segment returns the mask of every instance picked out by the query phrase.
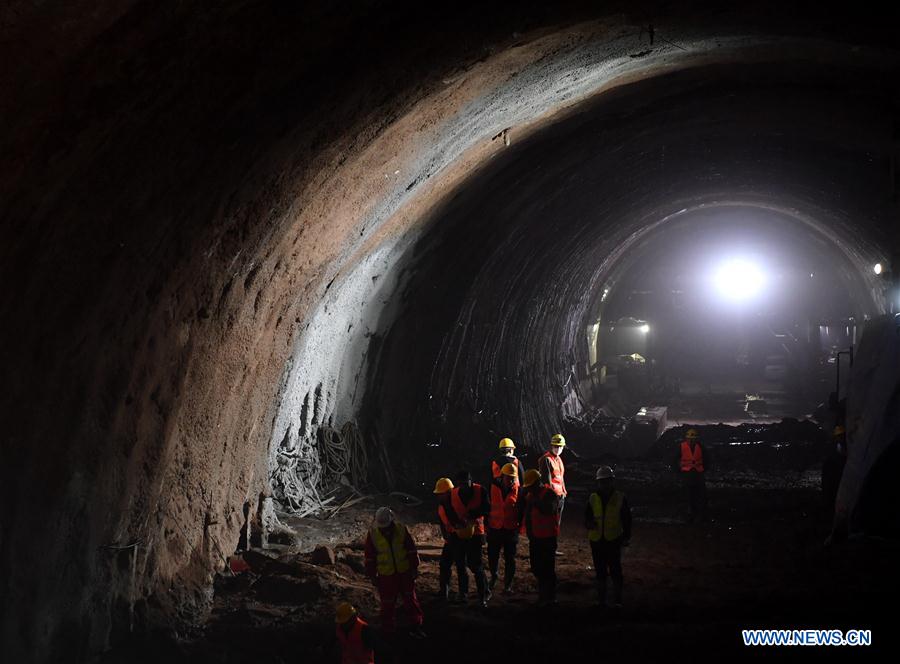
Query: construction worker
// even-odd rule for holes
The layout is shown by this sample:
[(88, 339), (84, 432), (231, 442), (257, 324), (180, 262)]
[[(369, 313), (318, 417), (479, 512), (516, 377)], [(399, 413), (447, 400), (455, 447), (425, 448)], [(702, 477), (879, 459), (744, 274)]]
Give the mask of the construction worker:
[(374, 664), (375, 635), (373, 629), (359, 615), (357, 610), (348, 602), (342, 602), (336, 607), (335, 618), (337, 640), (340, 645), (341, 655), (341, 664)]
[(599, 467), (596, 473), (596, 490), (589, 497), (584, 516), (585, 525), (587, 529), (597, 581), (598, 603), (602, 606), (608, 606), (606, 599), (606, 583), (607, 575), (612, 579), (613, 593), (612, 608), (622, 608), (622, 599), (623, 579), (621, 561), (621, 548), (629, 545), (631, 534), (631, 513), (627, 500), (622, 492), (614, 488), (614, 472), (612, 468), (604, 465)]
[[(552, 436), (548, 451), (539, 458), (538, 469), (545, 484), (549, 485), (559, 499), (559, 517), (561, 523), (567, 492), (564, 479), (565, 471), (562, 454), (566, 445), (565, 437), (558, 432)], [(563, 555), (558, 549), (555, 555)]]
[(438, 504), (437, 509), (441, 531), (444, 542), (439, 563), (439, 597), (444, 600), (448, 600), (450, 596), (450, 583), (453, 565), (457, 564), (457, 577), (460, 593), (462, 593), (462, 579), (466, 574), (464, 555), (460, 556), (461, 541), (456, 533), (456, 528), (460, 524), (451, 505), (451, 492), (454, 487), (452, 481), (445, 477), (437, 480), (434, 491)]
[(491, 485), (490, 511), (488, 522), (487, 540), (490, 577), (489, 589), (493, 591), (498, 579), (500, 555), (502, 549), (504, 557), (504, 594), (511, 593), (515, 572), (519, 530), (521, 525), (520, 511), (518, 506), (519, 484), (517, 464), (508, 463), (501, 467), (501, 481), (499, 486)]
[(685, 439), (680, 443), (675, 467), (680, 475), (687, 494), (689, 506), (689, 523), (699, 519), (706, 520), (707, 501), (705, 479), (705, 471), (709, 464), (709, 458), (699, 440), (699, 432), (692, 428), (686, 432)]
[[(460, 526), (456, 528), (456, 535), (461, 540), (457, 555), (457, 570), (465, 564), (474, 576), (481, 606), (486, 607), (491, 595), (487, 585), (483, 561), (483, 550), (485, 542), (485, 532), (484, 519), (491, 512), (487, 491), (479, 484), (472, 482), (471, 474), (467, 471), (460, 471), (456, 477), (456, 485), (451, 491), (451, 506)], [(457, 600), (463, 603), (467, 601), (468, 585), (468, 574), (460, 576), (460, 592)]]
[(365, 572), (374, 582), (380, 596), (382, 628), (386, 635), (392, 635), (395, 630), (394, 615), (398, 596), (402, 595), (403, 603), (412, 624), (411, 635), (420, 638), (425, 636), (422, 630), (423, 615), (415, 590), (415, 582), (419, 561), (416, 545), (406, 527), (396, 521), (392, 510), (388, 507), (380, 507), (375, 513), (375, 522), (368, 532), (365, 543)]
[(506, 437), (500, 440), (498, 452), (497, 456), (491, 461), (491, 484), (500, 487), (502, 479), (501, 471), (502, 467), (508, 463), (512, 463), (516, 466), (518, 478), (523, 478), (525, 470), (521, 461), (515, 457), (515, 445), (512, 439)]
[(542, 483), (540, 471), (532, 469), (525, 473), (523, 484), (524, 497), (520, 497), (520, 502), (523, 506), (524, 522), (527, 535), (529, 539), (529, 553), (532, 574), (536, 577), (538, 584), (538, 606), (555, 605), (556, 586), (555, 557), (559, 533), (559, 496), (550, 488)]

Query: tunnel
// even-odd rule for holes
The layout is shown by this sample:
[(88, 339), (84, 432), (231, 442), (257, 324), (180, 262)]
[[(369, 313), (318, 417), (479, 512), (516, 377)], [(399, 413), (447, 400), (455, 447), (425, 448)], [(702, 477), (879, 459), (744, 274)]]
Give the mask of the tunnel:
[[(741, 627), (871, 629), (877, 652), (895, 651), (886, 614), (875, 609), (896, 592), (896, 476), (900, 382), (897, 195), (900, 124), (896, 11), (815, 3), (504, 2), (432, 7), (410, 2), (280, 3), (238, 0), (209, 5), (132, 2), (8, 3), (0, 12), (0, 58), (4, 62), (0, 169), (3, 407), (0, 615), (5, 662), (330, 660), (334, 604), (349, 598), (377, 623), (378, 604), (358, 565), (375, 508), (388, 504), (413, 526), (423, 564), (419, 587), (436, 585), (434, 483), (466, 468), (482, 483), (500, 438), (511, 437), (526, 467), (534, 468), (554, 432), (565, 434), (572, 489), (561, 528), (559, 631), (547, 637), (546, 615), (516, 603), (453, 611), (423, 600), (428, 640), (385, 648), (376, 661), (449, 661), (459, 656), (433, 644), (471, 636), (473, 662), (498, 656), (497, 630), (521, 628), (520, 658), (556, 648), (562, 661), (582, 661), (596, 635), (620, 658), (648, 662), (700, 638), (700, 660), (752, 652), (739, 644)], [(622, 560), (634, 569), (635, 605), (620, 620), (586, 608), (590, 559), (581, 518), (599, 464), (611, 464), (635, 512), (634, 543)], [(689, 426), (714, 444), (710, 523), (682, 524), (669, 456)], [(833, 498), (821, 505), (820, 468), (838, 425), (848, 436)], [(734, 303), (720, 272), (738, 265), (740, 288), (759, 277), (761, 293)], [(636, 429), (648, 411), (668, 414), (648, 441)], [(705, 570), (694, 586), (682, 579), (695, 564)], [(323, 549), (332, 560), (310, 562)]]

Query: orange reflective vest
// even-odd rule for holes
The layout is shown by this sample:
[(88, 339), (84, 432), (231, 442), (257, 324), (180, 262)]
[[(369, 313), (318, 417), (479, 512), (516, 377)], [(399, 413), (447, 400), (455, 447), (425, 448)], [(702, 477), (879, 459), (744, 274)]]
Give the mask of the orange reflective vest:
[(504, 498), (502, 489), (494, 485), (491, 486), (491, 498), (490, 502), (491, 508), (488, 524), (491, 529), (497, 530), (501, 529), (514, 530), (518, 528), (518, 498), (519, 488), (518, 484), (513, 484)]
[(565, 468), (561, 456), (557, 456), (547, 451), (540, 459), (547, 459), (550, 470), (550, 474), (549, 483), (554, 492), (559, 496), (564, 496), (567, 494), (564, 480)]
[(686, 440), (681, 443), (680, 468), (682, 472), (688, 472), (695, 471), (700, 473), (704, 472), (702, 447), (696, 443), (691, 450), (690, 441)]
[(482, 501), (482, 495), (483, 487), (479, 484), (473, 482), (472, 489), (472, 495), (467, 504), (463, 503), (459, 495), (460, 486), (451, 490), (451, 504), (459, 520), (467, 522), (474, 525), (473, 535), (485, 535), (484, 516), (479, 516), (473, 521), (470, 517), (470, 512), (475, 513), (480, 509)]
[(346, 631), (339, 625), (337, 626), (336, 633), (341, 646), (341, 664), (374, 664), (374, 653), (372, 649), (366, 647), (362, 639), (362, 629), (367, 626), (367, 623), (357, 616), (354, 625), (350, 630)]
[(543, 538), (558, 537), (560, 531), (559, 514), (558, 510), (552, 510), (551, 514), (545, 514), (541, 508), (541, 503), (547, 500), (547, 494), (553, 492), (543, 485), (535, 492), (528, 493), (526, 511), (527, 517), (530, 521), (531, 530), (530, 535), (535, 538)]

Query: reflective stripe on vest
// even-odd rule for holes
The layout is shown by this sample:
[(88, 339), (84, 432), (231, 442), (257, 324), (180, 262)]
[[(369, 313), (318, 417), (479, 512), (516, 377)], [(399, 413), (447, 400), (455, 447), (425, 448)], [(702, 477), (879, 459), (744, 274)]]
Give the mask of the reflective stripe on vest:
[(596, 493), (592, 493), (588, 499), (591, 506), (595, 523), (597, 527), (588, 531), (588, 539), (593, 542), (602, 540), (613, 541), (619, 538), (624, 533), (621, 521), (621, 510), (624, 496), (621, 492), (614, 490), (609, 500), (605, 510), (600, 496)]
[(484, 516), (479, 516), (473, 521), (470, 517), (470, 512), (475, 513), (480, 509), (482, 501), (482, 493), (483, 489), (481, 485), (473, 482), (472, 489), (472, 495), (467, 505), (463, 503), (459, 495), (460, 487), (455, 487), (451, 492), (451, 504), (459, 519), (474, 525), (473, 535), (481, 535), (485, 534), (484, 523)]
[(345, 631), (339, 624), (337, 627), (337, 637), (341, 646), (341, 664), (374, 664), (374, 653), (372, 649), (366, 647), (362, 640), (362, 629), (368, 624), (357, 616), (356, 623), (349, 631)]
[(494, 485), (491, 486), (491, 510), (488, 523), (489, 527), (496, 530), (500, 529), (515, 530), (518, 526), (518, 509), (517, 505), (519, 488), (517, 484), (513, 484), (510, 490), (504, 498), (501, 488)]
[(692, 451), (689, 442), (685, 440), (681, 444), (681, 460), (680, 465), (683, 472), (695, 471), (700, 472), (704, 472), (702, 448), (697, 443)]
[(563, 497), (566, 493), (564, 478), (565, 469), (562, 458), (547, 451), (542, 457), (548, 460), (551, 471), (551, 476), (549, 479), (549, 483), (556, 494)]
[(373, 527), (369, 532), (376, 550), (376, 562), (378, 575), (387, 576), (408, 571), (410, 567), (410, 563), (408, 553), (404, 545), (407, 531), (404, 525), (395, 522), (391, 542), (386, 538), (378, 527)]
[(537, 493), (531, 492), (528, 497), (528, 516), (530, 520), (531, 530), (531, 535), (535, 538), (542, 538), (557, 537), (560, 531), (559, 516), (558, 510), (554, 510), (552, 514), (548, 515), (543, 513), (539, 507), (539, 504), (546, 499), (546, 494), (553, 492), (545, 487), (541, 487)]

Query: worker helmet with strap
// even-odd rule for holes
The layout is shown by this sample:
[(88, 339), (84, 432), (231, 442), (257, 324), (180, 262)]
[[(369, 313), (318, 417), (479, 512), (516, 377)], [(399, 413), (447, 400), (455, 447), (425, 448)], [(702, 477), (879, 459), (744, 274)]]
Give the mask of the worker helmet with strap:
[(512, 439), (505, 437), (499, 441), (499, 450), (511, 449), (515, 449), (515, 445)]

